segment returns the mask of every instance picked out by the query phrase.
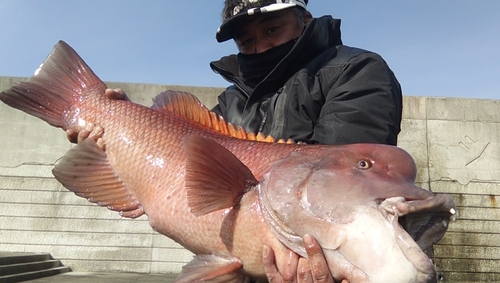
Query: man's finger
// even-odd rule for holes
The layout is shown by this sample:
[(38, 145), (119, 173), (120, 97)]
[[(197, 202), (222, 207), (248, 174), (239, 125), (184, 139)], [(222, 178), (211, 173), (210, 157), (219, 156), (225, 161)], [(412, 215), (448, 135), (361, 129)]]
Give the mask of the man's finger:
[(298, 283), (314, 283), (311, 271), (311, 269), (309, 261), (305, 258), (301, 257), (299, 260), (298, 265), (298, 273), (297, 275)]
[(89, 136), (91, 132), (92, 131), (85, 129), (81, 130), (80, 131), (78, 134), (78, 143), (82, 142), (84, 140), (89, 137)]
[(313, 282), (318, 283), (334, 283), (334, 280), (331, 274), (327, 263), (321, 247), (317, 241), (310, 235), (306, 234), (303, 238), (305, 248), (308, 255), (309, 263), (310, 265)]
[(265, 273), (270, 283), (278, 283), (282, 282), (282, 278), (280, 273), (277, 268), (275, 262), (275, 256), (274, 252), (269, 246), (265, 245), (263, 246), (262, 255), (262, 260)]
[(298, 266), (299, 258), (298, 254), (290, 250), (287, 250), (287, 252), (285, 260), (284, 265), (280, 270), (281, 270), (282, 282), (285, 283), (293, 283), (297, 282), (297, 270)]
[(288, 250), (284, 261), (280, 263), (280, 266), (277, 265), (274, 251), (268, 246), (264, 245), (263, 247), (262, 258), (265, 274), (269, 282), (274, 283), (297, 283), (297, 269), (299, 258), (297, 254), (290, 250)]
[(66, 130), (66, 134), (68, 139), (71, 143), (77, 143), (78, 141), (78, 134), (75, 130), (71, 129), (67, 129), (69, 130)]
[(103, 136), (104, 131), (103, 127), (99, 126), (95, 126), (92, 130), (89, 135), (89, 137), (94, 139), (95, 140)]
[(105, 90), (105, 95), (110, 99), (117, 100), (121, 100), (130, 101), (130, 100), (126, 95), (122, 89), (109, 89), (109, 88)]

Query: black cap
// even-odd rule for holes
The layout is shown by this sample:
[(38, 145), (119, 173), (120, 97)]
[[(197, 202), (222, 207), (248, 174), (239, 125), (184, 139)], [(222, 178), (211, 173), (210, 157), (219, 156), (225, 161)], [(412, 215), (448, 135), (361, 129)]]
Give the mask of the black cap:
[(223, 42), (233, 38), (233, 26), (237, 19), (257, 14), (277, 11), (296, 6), (306, 9), (308, 0), (226, 0), (223, 12), (223, 22), (216, 32), (216, 40), (219, 42)]

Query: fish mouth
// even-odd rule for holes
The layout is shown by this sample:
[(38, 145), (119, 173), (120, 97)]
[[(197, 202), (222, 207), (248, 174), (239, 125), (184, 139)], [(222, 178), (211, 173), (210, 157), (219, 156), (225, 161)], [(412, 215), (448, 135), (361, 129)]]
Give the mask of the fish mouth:
[(439, 194), (426, 199), (416, 200), (408, 200), (402, 197), (394, 197), (383, 200), (380, 205), (383, 214), (388, 221), (394, 226), (395, 236), (401, 250), (406, 257), (414, 266), (419, 271), (423, 274), (429, 274), (429, 276), (435, 277), (433, 263), (429, 258), (430, 252), (430, 248), (442, 238), (447, 230), (450, 221), (454, 220), (456, 213), (454, 202), (449, 195), (443, 194)]

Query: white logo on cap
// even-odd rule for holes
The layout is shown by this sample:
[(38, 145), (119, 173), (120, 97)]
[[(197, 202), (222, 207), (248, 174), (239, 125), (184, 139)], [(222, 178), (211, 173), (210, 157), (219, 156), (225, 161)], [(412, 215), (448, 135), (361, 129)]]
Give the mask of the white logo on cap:
[(252, 4), (257, 3), (261, 0), (243, 0), (241, 4), (234, 7), (233, 10), (232, 16), (233, 16), (239, 13), (243, 8), (244, 7), (249, 6), (249, 4)]
[(233, 15), (232, 13), (233, 16), (239, 13), (241, 9), (241, 7), (239, 6), (235, 6), (233, 10)]

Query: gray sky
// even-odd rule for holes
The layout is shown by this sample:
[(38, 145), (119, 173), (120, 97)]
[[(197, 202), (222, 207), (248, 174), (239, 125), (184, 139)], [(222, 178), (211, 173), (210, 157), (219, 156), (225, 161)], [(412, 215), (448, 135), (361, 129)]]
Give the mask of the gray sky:
[[(232, 41), (220, 44), (215, 41), (215, 32), (220, 23), (220, 15), (224, 1), (212, 0), (140, 0), (0, 0), (0, 76), (30, 76), (50, 52), (54, 44), (63, 39), (76, 50), (102, 80), (106, 81), (224, 87), (230, 84), (211, 71), (209, 62), (237, 51)], [(369, 50), (380, 54), (394, 71), (402, 86), (404, 95), (419, 96), (434, 96), (500, 99), (500, 0), (420, 0), (416, 1), (388, 0), (381, 1), (365, 0), (338, 1), (328, 0), (310, 0), (309, 9), (314, 16), (331, 15), (342, 20), (342, 36), (344, 44)]]

